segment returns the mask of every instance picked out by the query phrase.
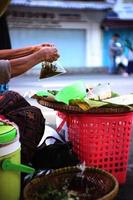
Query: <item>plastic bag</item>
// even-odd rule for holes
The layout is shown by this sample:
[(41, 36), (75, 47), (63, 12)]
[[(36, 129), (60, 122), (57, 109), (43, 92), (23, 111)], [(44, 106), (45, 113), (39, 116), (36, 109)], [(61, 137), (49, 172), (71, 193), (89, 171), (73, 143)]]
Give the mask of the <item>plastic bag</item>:
[(70, 141), (66, 141), (65, 138), (61, 137), (63, 136), (59, 134), (54, 129), (48, 126), (46, 126), (46, 127), (43, 138), (41, 140), (38, 146), (31, 162), (32, 165), (36, 170), (41, 169), (55, 169), (69, 166), (73, 166), (79, 164), (80, 162), (75, 152), (74, 152), (72, 148), (72, 144)]
[(62, 102), (66, 104), (69, 104), (69, 101), (72, 100), (78, 99), (81, 100), (86, 96), (86, 89), (84, 83), (81, 81), (76, 81), (76, 82), (61, 89), (55, 96), (55, 100), (59, 102)]
[(61, 66), (57, 63), (44, 62), (43, 61), (42, 66), (40, 74), (40, 78), (39, 76), (40, 79), (47, 78), (54, 76), (60, 75), (61, 74), (66, 73), (66, 70)]
[(67, 122), (66, 115), (62, 112), (57, 111), (56, 114), (56, 128), (57, 126), (56, 130), (58, 133), (64, 137), (67, 142), (68, 140), (68, 131)]
[(104, 83), (106, 84), (99, 84), (96, 86), (90, 89), (91, 88), (87, 88), (88, 90), (88, 98), (90, 99), (97, 100), (101, 100), (109, 98), (111, 98), (112, 93), (110, 84), (108, 83)]

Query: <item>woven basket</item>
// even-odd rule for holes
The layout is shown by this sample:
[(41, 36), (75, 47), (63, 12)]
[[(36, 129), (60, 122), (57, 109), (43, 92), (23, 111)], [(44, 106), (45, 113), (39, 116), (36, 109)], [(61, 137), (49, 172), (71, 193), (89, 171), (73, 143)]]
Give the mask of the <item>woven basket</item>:
[(92, 108), (86, 111), (83, 110), (79, 107), (75, 105), (67, 105), (63, 103), (55, 101), (55, 100), (45, 97), (40, 97), (36, 95), (35, 94), (32, 98), (36, 99), (38, 103), (42, 105), (43, 106), (56, 110), (63, 112), (76, 113), (100, 113), (98, 114), (105, 113), (103, 114), (110, 113), (122, 113), (131, 111), (129, 107), (125, 106), (120, 106), (106, 107)]
[[(84, 172), (84, 175), (88, 178), (89, 184), (87, 196), (83, 196), (79, 199), (86, 200), (112, 200), (116, 197), (119, 188), (118, 183), (114, 176), (113, 176), (109, 173), (105, 171), (100, 169), (87, 167)], [(60, 188), (62, 192), (62, 187), (66, 179), (68, 180), (66, 181), (72, 182), (73, 177), (78, 177), (77, 174), (81, 173), (80, 169), (76, 167), (66, 167), (68, 168), (64, 168), (58, 169), (51, 173), (52, 174), (44, 175), (35, 178), (25, 186), (24, 191), (24, 200), (42, 200), (42, 198), (39, 196), (41, 192), (38, 190), (44, 191), (42, 192), (47, 191), (46, 188), (49, 185), (53, 187), (54, 188)], [(76, 188), (79, 187), (80, 189), (84, 188), (84, 185), (80, 185), (79, 181), (77, 185), (76, 183)], [(77, 183), (77, 180), (74, 182)], [(43, 200), (45, 200), (45, 198), (43, 198)]]

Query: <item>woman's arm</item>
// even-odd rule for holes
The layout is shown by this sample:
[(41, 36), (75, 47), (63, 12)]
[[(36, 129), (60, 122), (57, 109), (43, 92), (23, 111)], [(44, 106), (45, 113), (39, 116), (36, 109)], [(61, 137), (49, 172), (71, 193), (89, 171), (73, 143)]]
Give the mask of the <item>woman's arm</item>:
[(10, 60), (11, 68), (11, 77), (15, 77), (24, 73), (33, 67), (37, 64), (44, 61), (52, 62), (58, 59), (59, 57), (59, 55), (56, 48), (53, 46), (45, 46), (43, 47), (38, 51), (32, 54), (21, 58), (15, 59)]
[(38, 51), (43, 47), (52, 47), (53, 45), (45, 43), (43, 44), (37, 45), (28, 47), (20, 48), (12, 49), (8, 49), (0, 50), (0, 59), (7, 59), (9, 60), (18, 58), (23, 57), (29, 55)]

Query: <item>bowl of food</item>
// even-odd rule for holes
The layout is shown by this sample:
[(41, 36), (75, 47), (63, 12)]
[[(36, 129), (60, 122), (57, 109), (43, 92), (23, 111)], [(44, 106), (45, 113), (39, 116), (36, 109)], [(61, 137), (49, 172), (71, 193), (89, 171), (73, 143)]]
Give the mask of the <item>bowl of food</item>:
[(61, 168), (53, 171), (52, 173), (34, 178), (25, 186), (24, 191), (24, 199), (27, 200), (113, 200), (117, 194), (118, 193), (118, 189), (119, 187), (116, 178), (109, 173), (103, 170), (91, 167), (85, 167), (84, 171), (83, 169), (78, 166), (75, 166), (71, 167)]

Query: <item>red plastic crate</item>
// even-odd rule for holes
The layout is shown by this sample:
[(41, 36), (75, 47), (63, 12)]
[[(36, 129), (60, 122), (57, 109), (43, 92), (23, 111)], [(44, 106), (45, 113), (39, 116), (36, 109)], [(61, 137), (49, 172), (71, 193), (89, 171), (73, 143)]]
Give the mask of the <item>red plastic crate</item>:
[(116, 114), (67, 114), (68, 136), (70, 141), (72, 141), (74, 150), (78, 155), (81, 161), (85, 161), (86, 165), (100, 168), (106, 170), (111, 173), (116, 177), (120, 184), (125, 183), (128, 163), (130, 140), (132, 125), (132, 112), (128, 112), (130, 113)]

